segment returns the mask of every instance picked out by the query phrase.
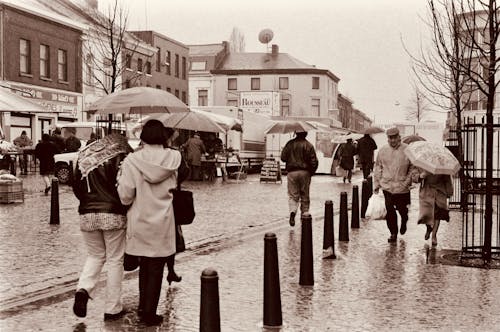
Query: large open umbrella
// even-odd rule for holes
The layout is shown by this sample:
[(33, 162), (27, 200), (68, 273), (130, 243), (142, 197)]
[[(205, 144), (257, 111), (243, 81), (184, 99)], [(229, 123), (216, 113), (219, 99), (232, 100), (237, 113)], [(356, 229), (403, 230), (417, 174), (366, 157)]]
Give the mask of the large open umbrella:
[(8, 91), (4, 88), (0, 88), (0, 112), (25, 112), (46, 113), (51, 112), (46, 108), (16, 94)]
[(330, 141), (333, 143), (343, 143), (347, 142), (348, 139), (357, 140), (363, 137), (363, 134), (355, 133), (348, 133), (350, 134), (341, 135), (337, 135)]
[(142, 121), (144, 123), (148, 120), (152, 119), (156, 119), (162, 122), (165, 127), (179, 129), (207, 132), (226, 132), (227, 130), (222, 126), (209, 117), (204, 114), (197, 112), (191, 112), (178, 113), (170, 114), (152, 114)]
[(425, 170), (433, 174), (442, 174), (455, 175), (461, 166), (459, 162), (452, 153), (452, 152), (445, 147), (437, 144), (425, 141), (417, 141), (410, 144), (405, 148), (404, 152), (412, 164)]
[(264, 132), (267, 134), (282, 134), (294, 132), (307, 132), (311, 130), (315, 130), (317, 128), (312, 125), (304, 121), (288, 120), (278, 120), (273, 122), (271, 126)]
[(383, 133), (384, 131), (385, 130), (379, 127), (374, 126), (370, 126), (362, 130), (362, 133), (365, 134), (372, 134)]
[(99, 99), (90, 105), (86, 110), (98, 114), (141, 114), (164, 113), (168, 113), (189, 112), (188, 106), (172, 94), (163, 90), (147, 87), (135, 87), (114, 92)]
[(402, 142), (408, 144), (419, 141), (426, 141), (426, 139), (418, 135), (414, 134), (415, 135), (409, 135), (402, 138)]
[(238, 119), (223, 115), (217, 114), (203, 110), (191, 109), (192, 112), (200, 113), (210, 118), (216, 122), (218, 124), (223, 127), (227, 130), (233, 130), (242, 132), (243, 130), (242, 125), (242, 121)]

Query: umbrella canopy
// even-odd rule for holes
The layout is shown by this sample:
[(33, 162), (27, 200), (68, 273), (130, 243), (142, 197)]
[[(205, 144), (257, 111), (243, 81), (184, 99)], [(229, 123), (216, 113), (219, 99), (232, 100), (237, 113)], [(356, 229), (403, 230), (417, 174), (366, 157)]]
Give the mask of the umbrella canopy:
[(136, 87), (114, 92), (105, 96), (91, 104), (86, 110), (98, 114), (112, 114), (116, 113), (129, 114), (171, 113), (188, 112), (189, 110), (186, 104), (172, 94), (168, 92), (159, 89), (147, 87)]
[(242, 125), (242, 121), (238, 119), (214, 113), (201, 110), (191, 109), (192, 112), (195, 112), (203, 114), (208, 117), (215, 121), (218, 124), (226, 129), (226, 131), (231, 130), (239, 131), (242, 132), (243, 130)]
[(282, 134), (296, 132), (305, 132), (317, 129), (314, 126), (304, 121), (282, 120), (278, 121), (274, 121), (272, 125), (264, 132), (267, 134)]
[(162, 122), (165, 127), (179, 129), (207, 132), (226, 132), (226, 128), (225, 128), (206, 115), (198, 112), (191, 112), (178, 113), (170, 114), (157, 114), (151, 115), (142, 121), (144, 123), (151, 119), (156, 119)]
[(419, 141), (426, 141), (426, 139), (418, 135), (411, 135), (407, 136), (406, 135), (403, 139), (402, 137), (402, 142), (408, 144)]
[(455, 157), (450, 150), (440, 145), (434, 143), (423, 141), (417, 141), (408, 145), (404, 151), (404, 152), (412, 164), (425, 170), (433, 174), (443, 174), (454, 175), (461, 167), (459, 162)]
[(363, 137), (363, 134), (355, 133), (348, 133), (350, 134), (342, 135), (338, 135), (334, 137), (331, 141), (333, 143), (346, 143), (347, 141), (347, 139), (357, 140)]
[(14, 93), (8, 91), (4, 88), (0, 88), (0, 112), (12, 112), (10, 111), (19, 112), (28, 112), (45, 113), (49, 113), (49, 110), (44, 107), (33, 102)]
[(362, 133), (365, 134), (372, 134), (383, 133), (384, 131), (385, 130), (379, 127), (374, 126), (370, 126), (362, 130)]

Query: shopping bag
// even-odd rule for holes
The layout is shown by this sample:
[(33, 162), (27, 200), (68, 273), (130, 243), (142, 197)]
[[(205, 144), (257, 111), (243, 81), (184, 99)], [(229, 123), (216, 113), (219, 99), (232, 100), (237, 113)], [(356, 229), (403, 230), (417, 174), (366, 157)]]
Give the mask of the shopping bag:
[(380, 192), (372, 195), (368, 201), (368, 205), (365, 214), (366, 218), (375, 220), (380, 219), (384, 219), (386, 215), (385, 199), (383, 194), (384, 193)]
[(193, 222), (195, 215), (194, 205), (193, 198), (193, 194), (191, 191), (183, 190), (177, 188), (172, 190), (173, 198), (173, 204), (174, 216), (176, 225), (185, 225), (190, 224)]

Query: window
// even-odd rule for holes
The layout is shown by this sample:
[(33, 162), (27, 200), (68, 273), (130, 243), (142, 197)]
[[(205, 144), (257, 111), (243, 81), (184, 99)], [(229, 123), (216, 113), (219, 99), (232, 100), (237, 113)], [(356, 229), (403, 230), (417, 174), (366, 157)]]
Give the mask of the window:
[(180, 90), (176, 89), (174, 94), (175, 94), (176, 97), (179, 98), (179, 91)]
[(156, 65), (156, 71), (159, 72), (161, 71), (161, 49), (159, 48), (157, 48)]
[(171, 88), (167, 87), (166, 90), (167, 92), (171, 93)]
[(282, 116), (286, 116), (290, 115), (290, 100), (288, 96), (283, 96), (281, 99), (281, 114)]
[(139, 58), (137, 61), (137, 70), (138, 72), (142, 72), (143, 70), (143, 60)]
[(238, 100), (236, 99), (228, 99), (227, 102), (227, 106), (236, 107), (238, 107)]
[(208, 106), (208, 90), (198, 90), (198, 106)]
[(179, 78), (179, 55), (177, 54), (175, 54), (175, 77)]
[(125, 82), (125, 87), (126, 89), (131, 87), (131, 82), (128, 78)]
[(319, 77), (312, 77), (312, 89), (319, 89)]
[(195, 71), (202, 70), (206, 70), (206, 61), (192, 61), (191, 64), (191, 70)]
[(161, 91), (161, 85), (156, 85), (156, 89), (160, 89)]
[(50, 53), (49, 46), (41, 44), (40, 45), (40, 77), (45, 78), (50, 78)]
[(260, 90), (260, 78), (251, 78), (251, 90)]
[(185, 91), (182, 91), (182, 99), (181, 99), (186, 105), (187, 103), (187, 95)]
[(151, 62), (149, 61), (147, 61), (145, 65), (145, 70), (147, 74), (151, 75)]
[(182, 79), (186, 79), (187, 63), (186, 58), (184, 57), (182, 57)]
[(228, 78), (228, 90), (237, 90), (237, 78)]
[(167, 51), (165, 57), (166, 73), (167, 75), (171, 75), (171, 52), (169, 51)]
[(314, 98), (313, 98), (311, 102), (311, 116), (320, 116), (320, 99)]
[(289, 87), (288, 77), (280, 77), (279, 80), (279, 89), (288, 89)]
[(132, 67), (132, 56), (130, 54), (126, 54), (125, 59), (125, 65), (127, 69), (131, 69)]
[(25, 74), (31, 74), (31, 49), (30, 40), (20, 39), (20, 73)]
[(85, 82), (87, 85), (93, 85), (94, 81), (93, 72), (94, 74), (93, 67), (94, 69), (93, 62), (93, 55), (91, 54), (87, 54), (86, 57), (85, 63), (86, 67), (86, 71)]
[(68, 80), (67, 73), (67, 51), (59, 49), (58, 52), (58, 79), (61, 81), (66, 81)]

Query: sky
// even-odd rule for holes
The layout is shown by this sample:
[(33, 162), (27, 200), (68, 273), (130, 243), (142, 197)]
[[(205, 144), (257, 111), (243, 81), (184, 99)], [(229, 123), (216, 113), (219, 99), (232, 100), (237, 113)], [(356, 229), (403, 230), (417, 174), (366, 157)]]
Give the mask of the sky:
[[(414, 76), (411, 70), (411, 61), (405, 47), (414, 55), (429, 36), (429, 30), (423, 21), (427, 15), (426, 0), (312, 0), (302, 1), (276, 0), (118, 0), (129, 12), (129, 30), (154, 30), (187, 45), (218, 43), (229, 39), (233, 27), (237, 27), (245, 37), (245, 52), (266, 52), (266, 45), (258, 42), (258, 33), (265, 28), (271, 29), (275, 34), (270, 44), (278, 44), (280, 52), (287, 53), (304, 62), (330, 71), (340, 78), (339, 92), (348, 97), (354, 102), (353, 106), (363, 112), (375, 122), (383, 124), (404, 121), (407, 108), (411, 106)], [(428, 120), (445, 121), (444, 113), (428, 112), (424, 119)], [(99, 0), (99, 9), (105, 9), (114, 0)]]

